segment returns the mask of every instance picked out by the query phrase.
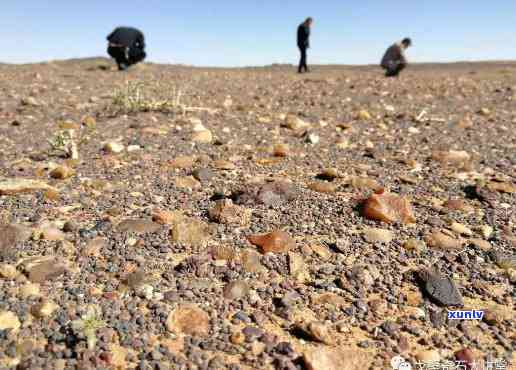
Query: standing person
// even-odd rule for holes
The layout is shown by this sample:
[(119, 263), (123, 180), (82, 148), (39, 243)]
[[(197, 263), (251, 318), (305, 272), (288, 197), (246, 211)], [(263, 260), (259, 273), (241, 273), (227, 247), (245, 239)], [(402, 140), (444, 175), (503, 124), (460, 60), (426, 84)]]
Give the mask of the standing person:
[(381, 67), (386, 70), (385, 77), (394, 77), (398, 76), (401, 71), (406, 68), (407, 64), (407, 60), (405, 56), (405, 50), (413, 44), (410, 38), (404, 38), (401, 42), (393, 44), (388, 48), (383, 57), (381, 63)]
[(119, 70), (125, 70), (132, 65), (142, 61), (146, 58), (144, 35), (140, 30), (129, 27), (117, 27), (112, 33), (107, 36), (108, 43), (108, 47), (107, 51), (110, 56), (116, 60)]
[(309, 71), (307, 64), (307, 49), (310, 47), (309, 42), (310, 33), (311, 27), (313, 23), (313, 18), (309, 17), (301, 24), (299, 26), (297, 30), (297, 45), (300, 51), (301, 55), (298, 69), (298, 73), (303, 73), (303, 70), (308, 73)]

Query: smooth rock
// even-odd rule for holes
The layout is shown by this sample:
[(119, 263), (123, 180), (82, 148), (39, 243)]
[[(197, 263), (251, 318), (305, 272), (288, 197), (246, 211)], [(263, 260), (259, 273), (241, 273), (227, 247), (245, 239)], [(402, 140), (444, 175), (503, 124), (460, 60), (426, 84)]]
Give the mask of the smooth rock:
[(440, 275), (436, 272), (425, 269), (418, 271), (419, 278), (423, 283), (424, 291), (435, 301), (442, 306), (463, 306), (463, 300), (461, 295), (454, 282), (451, 278)]
[(168, 331), (176, 333), (194, 336), (205, 337), (209, 334), (210, 324), (210, 320), (208, 314), (197, 306), (195, 305), (181, 305), (169, 314), (165, 324)]
[(68, 178), (74, 175), (75, 171), (72, 169), (66, 166), (58, 166), (50, 172), (50, 177), (57, 179), (63, 180)]
[(160, 229), (160, 225), (149, 220), (143, 219), (126, 219), (118, 224), (117, 229), (121, 232), (132, 232), (138, 234), (144, 234), (155, 233)]
[(247, 283), (243, 281), (239, 280), (237, 281), (231, 282), (226, 285), (224, 289), (224, 296), (226, 299), (233, 300), (237, 300), (242, 298), (248, 295), (249, 291), (249, 287)]
[(333, 184), (334, 183), (326, 182), (319, 181), (317, 182), (313, 182), (308, 185), (308, 188), (316, 192), (323, 193), (332, 194), (330, 193), (335, 193), (337, 189), (337, 185)]
[(14, 195), (22, 193), (28, 193), (38, 191), (53, 190), (57, 192), (57, 190), (47, 184), (43, 182), (38, 180), (22, 179), (9, 179), (5, 180), (0, 180), (0, 195)]
[(121, 143), (115, 142), (109, 142), (104, 145), (104, 150), (109, 153), (112, 154), (117, 154), (123, 152), (125, 148)]
[(215, 206), (209, 209), (209, 216), (210, 220), (218, 223), (232, 225), (245, 226), (249, 224), (251, 219), (252, 211), (249, 209), (236, 205), (229, 199), (217, 200)]
[(363, 231), (363, 235), (365, 240), (370, 243), (390, 243), (394, 238), (394, 234), (390, 230), (375, 228), (368, 228)]
[(56, 259), (51, 257), (36, 257), (31, 259), (25, 263), (25, 271), (27, 272), (29, 280), (34, 283), (42, 283), (54, 280), (63, 274), (67, 270), (65, 266)]
[(10, 329), (16, 332), (20, 329), (21, 325), (21, 324), (16, 314), (10, 311), (0, 311), (0, 330), (5, 330)]
[(198, 181), (192, 176), (187, 176), (185, 177), (177, 177), (174, 179), (174, 183), (175, 187), (182, 189), (187, 189), (191, 190), (200, 189), (202, 184)]
[(452, 251), (456, 251), (461, 249), (463, 244), (462, 241), (453, 238), (439, 231), (433, 231), (433, 232), (425, 235), (424, 239), (429, 247), (434, 248)]
[(296, 244), (289, 234), (283, 231), (277, 230), (267, 234), (257, 235), (252, 235), (248, 236), (248, 240), (259, 248), (260, 252), (264, 254), (269, 253), (283, 253), (295, 248)]
[(177, 243), (195, 247), (201, 247), (206, 245), (210, 237), (210, 230), (207, 224), (201, 221), (191, 218), (186, 217), (181, 220), (173, 225), (170, 232), (172, 241)]
[(405, 224), (415, 223), (416, 219), (414, 215), (412, 207), (408, 199), (399, 196), (395, 194), (384, 192), (380, 192), (370, 196), (363, 205), (362, 213), (366, 218), (387, 223), (399, 222)]

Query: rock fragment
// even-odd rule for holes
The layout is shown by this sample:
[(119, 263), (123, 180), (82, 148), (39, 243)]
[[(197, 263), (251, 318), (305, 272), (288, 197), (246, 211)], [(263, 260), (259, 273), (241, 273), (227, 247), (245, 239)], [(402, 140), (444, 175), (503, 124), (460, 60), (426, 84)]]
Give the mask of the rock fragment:
[(247, 238), (252, 244), (257, 246), (262, 254), (271, 253), (282, 253), (287, 252), (294, 248), (296, 244), (289, 234), (283, 231), (276, 230), (267, 234), (257, 235), (251, 235)]
[(395, 194), (384, 192), (380, 192), (372, 195), (364, 202), (363, 206), (362, 213), (366, 218), (387, 223), (399, 222), (405, 224), (415, 223), (416, 221), (412, 207), (409, 200), (405, 197), (401, 197)]

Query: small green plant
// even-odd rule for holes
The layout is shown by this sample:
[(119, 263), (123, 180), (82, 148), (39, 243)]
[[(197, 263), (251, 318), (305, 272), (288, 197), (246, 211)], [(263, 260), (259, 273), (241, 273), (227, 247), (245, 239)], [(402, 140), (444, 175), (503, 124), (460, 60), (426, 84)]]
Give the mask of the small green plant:
[(82, 333), (86, 337), (87, 341), (88, 349), (93, 350), (95, 347), (97, 341), (96, 332), (99, 329), (105, 327), (105, 322), (101, 318), (102, 312), (99, 306), (93, 305), (89, 305), (86, 314), (79, 319), (72, 322), (72, 329), (78, 334)]
[(61, 130), (57, 131), (53, 137), (47, 140), (53, 152), (57, 152), (61, 155), (74, 159), (78, 159), (78, 152), (77, 145), (74, 139), (75, 139), (74, 130)]

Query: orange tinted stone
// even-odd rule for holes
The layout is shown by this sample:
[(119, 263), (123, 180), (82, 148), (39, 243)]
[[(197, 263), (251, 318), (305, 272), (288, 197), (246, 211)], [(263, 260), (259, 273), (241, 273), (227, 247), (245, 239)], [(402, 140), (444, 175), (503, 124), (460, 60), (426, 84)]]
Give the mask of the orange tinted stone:
[(295, 242), (288, 233), (281, 231), (277, 230), (267, 234), (257, 235), (252, 235), (247, 238), (253, 244), (259, 247), (261, 253), (265, 254), (270, 252), (275, 253), (281, 253), (289, 251), (295, 247)]
[(382, 191), (372, 195), (365, 201), (362, 212), (364, 217), (369, 219), (388, 223), (399, 222), (404, 224), (415, 223), (416, 219), (414, 215), (412, 207), (408, 199), (386, 192)]

